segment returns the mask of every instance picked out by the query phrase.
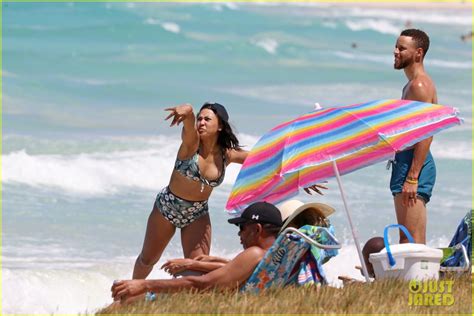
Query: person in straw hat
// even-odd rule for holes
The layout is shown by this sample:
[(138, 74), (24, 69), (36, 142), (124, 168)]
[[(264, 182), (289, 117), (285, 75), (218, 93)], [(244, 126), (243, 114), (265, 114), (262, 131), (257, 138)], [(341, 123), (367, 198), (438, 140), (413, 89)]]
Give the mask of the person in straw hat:
[(286, 228), (290, 227), (299, 228), (305, 225), (309, 225), (325, 227), (329, 227), (330, 223), (328, 217), (335, 212), (335, 209), (328, 205), (323, 203), (318, 203), (312, 202), (308, 203), (304, 203), (298, 200), (288, 200), (280, 205), (279, 208), (283, 220), (283, 224), (280, 232), (284, 231)]

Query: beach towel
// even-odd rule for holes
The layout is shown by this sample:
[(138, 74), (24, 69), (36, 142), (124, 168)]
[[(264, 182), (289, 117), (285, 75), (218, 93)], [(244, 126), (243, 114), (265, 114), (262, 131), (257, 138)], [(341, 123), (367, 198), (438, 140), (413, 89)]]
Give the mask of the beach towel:
[[(284, 286), (290, 284), (296, 284), (300, 285), (309, 284), (320, 284), (326, 281), (322, 272), (322, 264), (337, 254), (337, 250), (324, 250), (310, 244), (302, 238), (294, 233), (286, 234), (281, 233), (278, 237), (274, 244), (267, 252), (262, 260), (257, 266), (253, 273), (241, 289), (241, 291), (247, 291), (258, 292), (263, 289), (275, 286)], [(311, 238), (322, 244), (333, 244), (324, 232), (318, 231), (318, 227), (306, 225), (298, 230)], [(298, 282), (300, 274), (302, 282)], [(334, 232), (333, 228), (329, 231)]]
[[(299, 263), (299, 272), (289, 279), (288, 284), (295, 284), (300, 286), (317, 285), (325, 285), (328, 283), (322, 265), (330, 259), (338, 254), (338, 249), (322, 249), (311, 244), (310, 250), (305, 253)], [(305, 226), (299, 230), (311, 237), (321, 244), (335, 244), (332, 241), (324, 231), (318, 231), (316, 226)], [(328, 228), (329, 232), (334, 235), (334, 228), (331, 224)]]

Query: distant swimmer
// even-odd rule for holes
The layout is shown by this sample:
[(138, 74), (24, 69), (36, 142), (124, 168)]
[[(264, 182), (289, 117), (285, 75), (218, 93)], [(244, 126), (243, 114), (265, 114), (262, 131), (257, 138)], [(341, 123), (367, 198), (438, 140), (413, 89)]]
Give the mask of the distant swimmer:
[(466, 34), (461, 35), (461, 39), (464, 43), (465, 42), (472, 40), (473, 34), (472, 30), (471, 32), (470, 32)]
[(356, 49), (358, 46), (359, 45), (355, 42), (354, 41), (351, 45), (351, 48)]

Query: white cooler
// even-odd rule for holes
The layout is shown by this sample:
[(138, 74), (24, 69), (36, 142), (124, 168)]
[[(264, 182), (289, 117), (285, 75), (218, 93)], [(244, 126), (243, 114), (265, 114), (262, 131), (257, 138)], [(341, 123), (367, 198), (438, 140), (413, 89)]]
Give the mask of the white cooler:
[(402, 278), (406, 280), (414, 280), (439, 279), (440, 260), (443, 254), (442, 250), (429, 247), (423, 244), (406, 243), (406, 244), (389, 245), (396, 265), (390, 266), (386, 248), (379, 252), (370, 254), (369, 260), (373, 267), (377, 279), (390, 278)]

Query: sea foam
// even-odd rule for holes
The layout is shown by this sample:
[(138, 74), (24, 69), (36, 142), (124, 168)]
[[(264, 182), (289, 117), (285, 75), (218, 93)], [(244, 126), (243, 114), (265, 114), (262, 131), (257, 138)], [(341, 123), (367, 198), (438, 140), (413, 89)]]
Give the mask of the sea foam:
[(262, 38), (264, 39), (257, 40), (253, 42), (255, 45), (261, 48), (262, 48), (270, 54), (275, 55), (279, 44), (278, 43), (275, 39), (269, 38)]
[(345, 22), (346, 26), (350, 29), (354, 31), (360, 31), (369, 30), (377, 32), (384, 34), (398, 35), (400, 33), (401, 29), (388, 20), (374, 19), (363, 19), (361, 20), (350, 20)]
[(443, 68), (458, 69), (472, 69), (472, 61), (448, 61), (436, 59), (427, 59), (425, 62), (426, 65), (431, 66)]
[[(343, 59), (362, 61), (367, 61), (374, 62), (387, 65), (393, 65), (393, 56), (389, 54), (381, 55), (373, 54), (369, 54), (365, 52), (359, 52), (335, 51), (333, 54)], [(452, 61), (436, 59), (426, 59), (425, 64), (429, 67), (441, 68), (456, 69), (471, 69), (472, 65), (471, 61)]]
[[(129, 188), (156, 191), (168, 184), (173, 167), (180, 141), (178, 136), (160, 137), (147, 149), (117, 150), (106, 152), (99, 151), (67, 154), (32, 154), (26, 149), (18, 150), (2, 155), (3, 184), (9, 184), (17, 183), (34, 187), (42, 187), (57, 188), (68, 194), (103, 195), (110, 195)], [(437, 141), (436, 137), (432, 149), (434, 156), (439, 159), (468, 160), (472, 159), (472, 149), (469, 142), (450, 140)], [(232, 164), (227, 168), (224, 185), (232, 186), (237, 176), (241, 166), (237, 164)], [(245, 149), (250, 150), (259, 137), (251, 135), (239, 135), (241, 143), (247, 145)], [(309, 104), (307, 110), (311, 110)]]
[(231, 2), (225, 2), (221, 3), (212, 3), (212, 6), (213, 10), (221, 12), (222, 11), (225, 9), (234, 10), (239, 10), (239, 6), (235, 3)]
[[(110, 296), (110, 289), (112, 281), (120, 274), (105, 266), (115, 266), (109, 263), (101, 267), (97, 267), (93, 270), (80, 270), (75, 269), (67, 270), (26, 270), (2, 269), (2, 283), (4, 291), (2, 313), (9, 314), (75, 314), (95, 311), (100, 308), (112, 303)], [(128, 277), (122, 273), (123, 278)]]
[(106, 154), (83, 154), (67, 156), (59, 155), (30, 155), (23, 150), (3, 156), (3, 174), (5, 183), (15, 182), (35, 186), (50, 186), (59, 188), (69, 192), (74, 192), (88, 194), (104, 194), (116, 192), (119, 187), (136, 187), (144, 189), (156, 188), (165, 185), (172, 169), (164, 170), (159, 166), (166, 165), (171, 165), (172, 157), (165, 155), (161, 150), (153, 150), (133, 152), (121, 152)]
[[(470, 10), (447, 10), (443, 8), (436, 10), (411, 10), (389, 9), (374, 9), (358, 7), (350, 10), (346, 14), (357, 17), (367, 17), (389, 19), (405, 22), (409, 21), (419, 23), (425, 23), (445, 25), (456, 25), (469, 26), (472, 24), (472, 20)], [(452, 18), (454, 13), (456, 16), (455, 20)]]
[(181, 28), (180, 27), (178, 24), (171, 22), (165, 22), (161, 24), (161, 25), (163, 29), (172, 33), (180, 33)]
[[(130, 279), (132, 273), (135, 256), (131, 257), (112, 257), (105, 260), (95, 260), (91, 259), (87, 267), (72, 266), (63, 268), (51, 266), (47, 267), (31, 264), (30, 267), (18, 269), (9, 267), (3, 267), (2, 274), (3, 298), (2, 312), (6, 314), (65, 314), (94, 313), (99, 309), (110, 305), (112, 301), (110, 290), (113, 280)], [(159, 268), (165, 263), (167, 259), (182, 257), (180, 249), (172, 249), (168, 247), (148, 278), (153, 279), (170, 279), (171, 276)], [(213, 255), (232, 259), (239, 251), (220, 251), (218, 247), (213, 247)]]
[(361, 102), (385, 98), (396, 98), (400, 93), (398, 87), (393, 87), (375, 86), (371, 87), (363, 84), (355, 83), (338, 83), (336, 84), (292, 84), (270, 85), (235, 86), (221, 89), (220, 91), (243, 97), (251, 98), (271, 103), (298, 106), (302, 108), (295, 109), (294, 114), (287, 116), (286, 120), (296, 117), (298, 113), (302, 113), (310, 111), (314, 109), (314, 103), (318, 102), (323, 108), (327, 106), (346, 105), (355, 103), (353, 95), (360, 95), (360, 91), (364, 90), (364, 94), (363, 98), (356, 101)]
[(160, 23), (161, 22), (157, 19), (153, 18), (147, 18), (144, 22), (144, 24), (153, 25), (159, 25)]
[(434, 141), (431, 147), (431, 151), (436, 159), (441, 159), (464, 160), (472, 160), (472, 145), (466, 142), (456, 141), (449, 141), (437, 142), (436, 137), (435, 137)]
[[(91, 195), (113, 194), (122, 189), (131, 188), (150, 190), (156, 190), (168, 184), (180, 142), (180, 137), (176, 136), (162, 137), (150, 142), (150, 149), (122, 150), (116, 150), (109, 152), (102, 151), (72, 154), (31, 154), (25, 149), (15, 151), (2, 155), (2, 161), (3, 183), (18, 183), (36, 187), (44, 186), (61, 189), (67, 193), (73, 193)], [(240, 169), (240, 165), (232, 164), (227, 169), (224, 184), (232, 185)], [(239, 135), (242, 144), (246, 144), (248, 149), (256, 142), (257, 137), (249, 135)]]
[(394, 58), (389, 55), (379, 55), (363, 53), (358, 54), (346, 52), (344, 51), (335, 51), (334, 54), (335, 55), (344, 59), (354, 60), (375, 62), (387, 65), (389, 65), (393, 64), (393, 59)]

